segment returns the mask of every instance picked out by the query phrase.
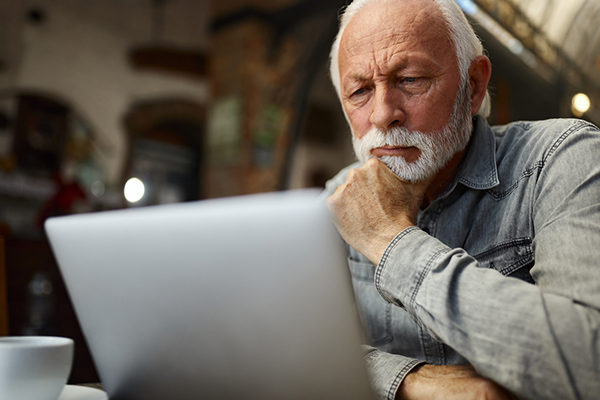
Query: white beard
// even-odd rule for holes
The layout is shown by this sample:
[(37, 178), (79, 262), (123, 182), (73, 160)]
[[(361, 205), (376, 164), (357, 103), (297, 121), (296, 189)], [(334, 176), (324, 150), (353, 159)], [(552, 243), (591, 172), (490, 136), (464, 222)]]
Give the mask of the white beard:
[(470, 139), (472, 131), (471, 117), (469, 103), (469, 89), (468, 84), (462, 87), (457, 96), (452, 114), (447, 124), (441, 130), (428, 133), (412, 131), (402, 127), (393, 127), (386, 132), (374, 127), (364, 136), (360, 139), (353, 137), (354, 150), (359, 161), (365, 163), (368, 159), (376, 157), (370, 152), (374, 149), (385, 146), (402, 147), (415, 147), (419, 149), (421, 154), (416, 161), (408, 162), (401, 156), (383, 156), (378, 158), (403, 180), (411, 182), (423, 181), (437, 173), (450, 161), (455, 154), (465, 149)]

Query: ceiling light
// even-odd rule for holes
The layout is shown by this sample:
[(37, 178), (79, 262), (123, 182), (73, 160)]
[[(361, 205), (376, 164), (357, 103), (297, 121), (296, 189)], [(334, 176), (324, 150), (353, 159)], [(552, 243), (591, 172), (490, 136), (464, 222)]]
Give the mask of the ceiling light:
[(572, 110), (575, 116), (581, 116), (585, 113), (590, 109), (591, 103), (589, 97), (583, 93), (579, 93), (572, 97)]
[(124, 189), (124, 195), (127, 201), (131, 203), (135, 203), (139, 201), (144, 195), (145, 191), (145, 187), (143, 183), (140, 179), (136, 178), (130, 178), (126, 183)]

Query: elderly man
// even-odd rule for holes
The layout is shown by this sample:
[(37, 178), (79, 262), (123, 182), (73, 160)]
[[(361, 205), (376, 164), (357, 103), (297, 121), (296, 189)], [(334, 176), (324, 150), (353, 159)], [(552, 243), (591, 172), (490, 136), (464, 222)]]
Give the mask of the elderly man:
[(579, 399), (598, 398), (600, 391), (600, 198), (600, 134), (595, 126), (580, 120), (525, 121), (492, 128), (484, 121), (489, 109), (487, 86), (492, 69), (474, 32), (454, 0), (355, 0), (345, 11), (331, 54), (331, 75), (352, 130), (354, 146), (360, 162), (344, 170), (327, 184), (328, 203), (340, 233), (349, 246), (349, 263), (357, 299), (371, 346), (366, 359), (372, 373), (374, 387), (381, 398), (424, 398), (457, 399), (486, 398)]

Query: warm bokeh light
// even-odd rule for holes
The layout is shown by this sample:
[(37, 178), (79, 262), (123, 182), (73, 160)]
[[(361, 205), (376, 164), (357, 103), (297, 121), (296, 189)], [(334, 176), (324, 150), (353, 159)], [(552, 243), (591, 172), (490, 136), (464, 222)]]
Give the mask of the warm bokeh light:
[(586, 94), (582, 93), (578, 93), (573, 97), (572, 102), (572, 108), (575, 114), (577, 115), (581, 115), (588, 111), (590, 109), (591, 103), (589, 98)]
[(145, 191), (145, 187), (143, 183), (140, 179), (134, 177), (129, 179), (126, 183), (124, 189), (124, 195), (127, 201), (131, 203), (138, 202), (144, 195)]

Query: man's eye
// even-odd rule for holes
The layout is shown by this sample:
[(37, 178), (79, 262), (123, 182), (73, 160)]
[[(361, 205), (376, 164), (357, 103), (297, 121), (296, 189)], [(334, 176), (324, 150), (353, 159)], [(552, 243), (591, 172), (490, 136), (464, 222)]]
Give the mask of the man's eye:
[(404, 82), (409, 83), (413, 83), (417, 81), (417, 78), (415, 77), (406, 77), (405, 79), (404, 77)]
[(352, 94), (355, 95), (361, 95), (365, 93), (366, 89), (365, 88), (361, 88), (357, 90)]

